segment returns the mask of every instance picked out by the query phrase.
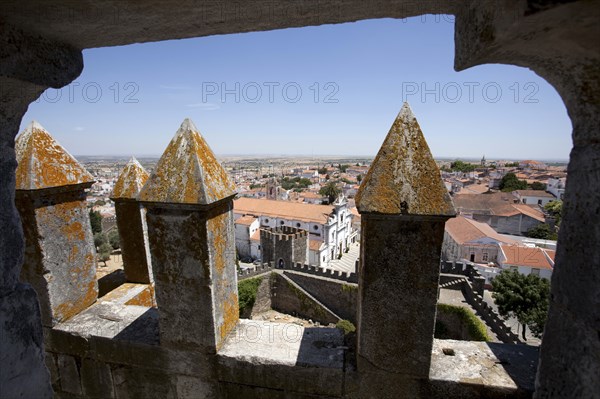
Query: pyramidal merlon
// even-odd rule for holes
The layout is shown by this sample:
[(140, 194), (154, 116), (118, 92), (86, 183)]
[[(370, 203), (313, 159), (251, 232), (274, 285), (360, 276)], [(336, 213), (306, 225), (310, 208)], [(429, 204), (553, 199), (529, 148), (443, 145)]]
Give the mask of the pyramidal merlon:
[(378, 153), (362, 183), (356, 196), (356, 204), (360, 213), (371, 213), (421, 216), (432, 215), (455, 216), (455, 211), (452, 201), (442, 181), (439, 170), (432, 156), (420, 127), (409, 105), (405, 102), (388, 133)]

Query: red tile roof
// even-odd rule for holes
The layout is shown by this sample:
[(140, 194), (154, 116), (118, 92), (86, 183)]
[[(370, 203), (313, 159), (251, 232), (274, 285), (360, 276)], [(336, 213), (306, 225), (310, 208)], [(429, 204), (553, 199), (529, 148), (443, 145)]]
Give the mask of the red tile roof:
[(257, 218), (253, 216), (249, 215), (246, 215), (239, 218), (235, 221), (236, 224), (247, 225), (251, 225), (255, 220), (256, 222)]
[(282, 201), (250, 198), (238, 198), (234, 203), (234, 212), (246, 215), (252, 215), (257, 216), (261, 215), (292, 220), (297, 220), (322, 224), (327, 222), (329, 216), (333, 211), (334, 207), (330, 205), (323, 205), (302, 203), (286, 201)]
[(463, 216), (458, 216), (455, 218), (449, 219), (446, 223), (445, 228), (446, 232), (459, 244), (463, 244), (472, 241), (487, 237), (503, 243), (516, 243), (516, 241), (504, 237), (499, 234), (492, 228), (488, 225), (484, 223), (478, 222)]
[(530, 247), (511, 245), (505, 245), (501, 245), (501, 250), (507, 260), (502, 261), (503, 266), (522, 266), (541, 269), (553, 269), (555, 251), (536, 247)]

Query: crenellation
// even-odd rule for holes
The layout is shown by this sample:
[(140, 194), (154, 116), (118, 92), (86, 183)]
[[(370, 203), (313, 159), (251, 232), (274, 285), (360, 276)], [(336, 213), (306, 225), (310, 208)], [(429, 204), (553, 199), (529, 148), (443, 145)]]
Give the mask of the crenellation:
[(98, 295), (98, 287), (96, 279), (96, 254), (87, 207), (85, 203), (86, 191), (93, 183), (92, 176), (38, 123), (34, 121), (16, 139), (17, 159), (21, 160), (17, 169), (16, 204), (21, 216), (26, 241), (25, 256), (21, 273), (22, 281), (29, 282), (38, 293), (43, 325), (53, 326), (74, 316), (95, 302)]
[(115, 210), (123, 259), (123, 265), (126, 281), (136, 283), (153, 284), (152, 269), (148, 252), (148, 238), (146, 232), (146, 211), (140, 204), (137, 198), (149, 175), (139, 162), (133, 157), (125, 166), (121, 172), (114, 188), (111, 198), (115, 203)]
[[(71, 316), (44, 327), (48, 367), (58, 396), (119, 398), (125, 396), (220, 397), (224, 391), (251, 394), (256, 390), (244, 388), (250, 381), (265, 394), (284, 391), (291, 397), (308, 394), (338, 397), (362, 397), (383, 387), (394, 376), (391, 392), (411, 392), (415, 386), (434, 386), (422, 375), (432, 355), (433, 332), (429, 330), (430, 316), (436, 317), (424, 303), (435, 305), (437, 277), (440, 270), (462, 270), (469, 299), (489, 324), (499, 323), (497, 316), (482, 299), (477, 288), (482, 278), (472, 266), (439, 261), (440, 224), (434, 215), (422, 216), (363, 214), (365, 248), (371, 248), (358, 274), (311, 265), (306, 262), (308, 232), (287, 226), (260, 230), (261, 242), (267, 243), (264, 253), (273, 255), (251, 270), (236, 270), (232, 209), (233, 192), (224, 197), (164, 195), (160, 186), (168, 181), (175, 165), (203, 164), (219, 176), (214, 164), (170, 157), (211, 157), (195, 148), (209, 148), (191, 122), (186, 120), (167, 149), (155, 172), (160, 178), (149, 178), (144, 186), (138, 185), (139, 195), (119, 196), (127, 190), (123, 184), (114, 193), (116, 203), (136, 205), (122, 210), (121, 220), (129, 220), (129, 213), (147, 215), (140, 219), (145, 232), (143, 245), (150, 257), (156, 302), (144, 300), (152, 285), (127, 282)], [(326, 324), (338, 322), (342, 317), (358, 324), (358, 369), (353, 359), (344, 359), (349, 353), (337, 329), (305, 329), (301, 337), (274, 345), (269, 341), (240, 342), (239, 338), (250, 331), (266, 332), (271, 326), (238, 318), (237, 280), (274, 272), (271, 306)], [(86, 197), (81, 189), (87, 183), (41, 190), (43, 195), (27, 190), (18, 197), (44, 207), (56, 207), (71, 195), (78, 202)], [(418, 286), (418, 293), (396, 304), (371, 293), (380, 265), (386, 273), (384, 281), (393, 285), (380, 292), (409, 291)], [(374, 336), (383, 341), (382, 333), (401, 335), (403, 342), (387, 341), (385, 353), (371, 343)], [(218, 192), (229, 183), (202, 180), (197, 187), (207, 193)], [(68, 242), (87, 237), (70, 226), (63, 233)], [(412, 242), (430, 242), (430, 249), (423, 247), (406, 253)], [(384, 317), (391, 312), (401, 321), (413, 323), (406, 328)], [(512, 333), (498, 325), (499, 335), (511, 343)], [(173, 144), (190, 150), (175, 152), (168, 148)], [(259, 374), (278, 370), (277, 379)], [(380, 238), (381, 232), (391, 233), (392, 242)], [(261, 352), (259, 357), (249, 357), (244, 350)], [(285, 332), (298, 326), (294, 324), (281, 324)], [(201, 171), (186, 167), (186, 173), (202, 175)], [(345, 383), (346, 378), (358, 378), (358, 385)], [(383, 326), (369, 312), (387, 321)], [(412, 271), (403, 276), (402, 267), (407, 267)], [(281, 378), (282, 366), (287, 377)], [(138, 168), (133, 160), (128, 166)], [(192, 184), (184, 178), (186, 188)], [(457, 391), (465, 388), (456, 383)], [(133, 176), (125, 171), (122, 176)]]

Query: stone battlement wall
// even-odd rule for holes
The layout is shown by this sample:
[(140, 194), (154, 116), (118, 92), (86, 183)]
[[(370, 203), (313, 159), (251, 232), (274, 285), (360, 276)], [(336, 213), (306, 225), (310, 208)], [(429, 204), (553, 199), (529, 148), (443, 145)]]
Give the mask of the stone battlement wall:
[[(233, 212), (234, 186), (191, 121), (185, 120), (161, 157), (153, 174), (142, 184), (143, 170), (132, 160), (116, 200), (130, 205), (117, 214), (117, 223), (138, 226), (122, 236), (126, 283), (98, 298), (94, 273), (81, 277), (82, 264), (71, 250), (75, 242), (90, 250), (84, 259), (95, 272), (96, 262), (89, 222), (84, 204), (84, 184), (76, 183), (55, 190), (76, 190), (81, 199), (73, 205), (75, 217), (65, 217), (57, 207), (34, 206), (34, 212), (23, 212), (24, 223), (51, 229), (41, 240), (34, 233), (26, 244), (27, 279), (44, 279), (49, 285), (37, 285), (47, 353), (46, 361), (56, 397), (146, 398), (251, 397), (448, 397), (441, 385), (447, 386), (459, 396), (467, 396), (473, 385), (459, 383), (474, 376), (461, 364), (482, 358), (499, 360), (477, 375), (483, 381), (477, 389), (485, 397), (507, 389), (497, 383), (510, 378), (502, 360), (489, 349), (474, 343), (443, 342), (443, 349), (456, 348), (462, 354), (451, 359), (436, 348), (433, 333), (438, 278), (440, 253), (444, 222), (453, 213), (445, 189), (439, 184), (437, 203), (447, 213), (421, 218), (420, 213), (432, 213), (419, 202), (404, 203), (400, 210), (379, 209), (380, 202), (368, 192), (363, 199), (363, 264), (359, 273), (344, 273), (307, 265), (308, 233), (287, 226), (260, 232), (265, 263), (250, 271), (236, 272)], [(274, 277), (260, 286), (261, 294), (271, 293), (271, 300), (260, 304), (327, 324), (346, 318), (357, 323), (358, 331), (345, 342), (341, 329), (304, 327), (294, 324), (239, 319), (238, 277), (247, 278), (274, 271)], [(415, 150), (425, 151), (424, 140), (406, 103), (388, 136), (385, 146), (394, 146), (404, 134), (418, 144)], [(73, 276), (79, 277), (68, 296), (49, 303), (49, 293), (61, 292)], [(520, 382), (509, 393), (518, 394), (533, 389)], [(85, 296), (84, 306), (73, 308), (71, 298)], [(28, 190), (27, 195), (42, 196), (48, 188)], [(418, 160), (429, 159), (428, 167), (437, 168), (430, 156), (420, 155)], [(471, 271), (469, 277), (476, 284), (480, 279)], [(36, 134), (50, 135), (44, 130), (35, 127)], [(409, 211), (418, 213), (415, 218), (404, 216)], [(43, 251), (53, 258), (37, 256)], [(452, 369), (451, 381), (445, 380)]]
[(498, 337), (502, 342), (513, 344), (523, 343), (517, 334), (513, 332), (499, 315), (483, 298), (483, 283), (485, 279), (472, 264), (467, 263), (445, 262), (441, 262), (441, 271), (445, 274), (440, 275), (440, 281), (445, 280), (452, 280), (459, 276), (464, 276), (459, 284), (452, 287), (459, 287), (468, 303), (477, 311), (479, 315)]
[(305, 237), (308, 237), (309, 233), (305, 230), (292, 227), (288, 226), (278, 226), (273, 228), (261, 228), (260, 233), (261, 239), (263, 236), (267, 239), (271, 239), (274, 238), (280, 240), (288, 240), (297, 239)]
[(245, 279), (257, 276), (274, 269), (287, 270), (314, 276), (318, 278), (332, 279), (344, 282), (358, 284), (358, 275), (354, 272), (346, 272), (305, 264), (297, 263), (289, 265), (284, 265), (284, 268), (275, 267), (274, 261), (269, 263), (264, 263), (256, 266), (255, 270), (238, 270), (238, 279)]

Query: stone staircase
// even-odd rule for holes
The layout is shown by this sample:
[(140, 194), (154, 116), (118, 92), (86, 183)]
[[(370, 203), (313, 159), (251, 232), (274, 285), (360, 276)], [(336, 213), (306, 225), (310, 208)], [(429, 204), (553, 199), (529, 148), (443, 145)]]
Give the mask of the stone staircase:
[(360, 251), (360, 246), (358, 243), (354, 243), (349, 246), (349, 252), (342, 255), (341, 259), (335, 259), (329, 262), (327, 268), (340, 271), (347, 272), (356, 272), (356, 261), (359, 257)]
[(439, 288), (452, 289), (452, 287), (459, 285), (463, 283), (464, 283), (465, 279), (464, 277), (460, 277), (446, 282), (442, 284), (440, 284)]

